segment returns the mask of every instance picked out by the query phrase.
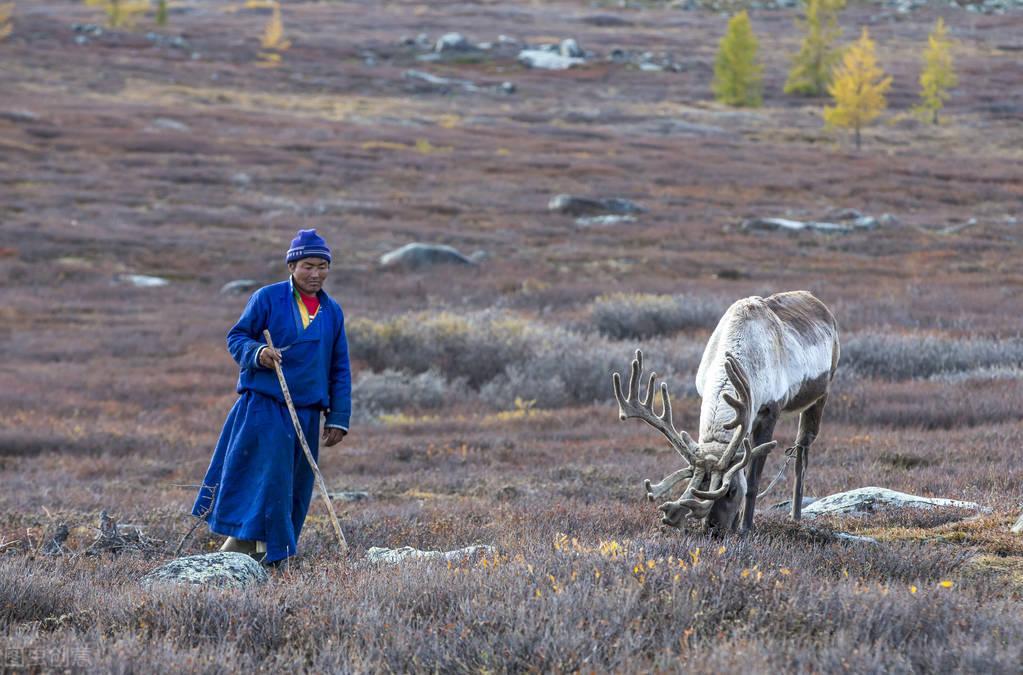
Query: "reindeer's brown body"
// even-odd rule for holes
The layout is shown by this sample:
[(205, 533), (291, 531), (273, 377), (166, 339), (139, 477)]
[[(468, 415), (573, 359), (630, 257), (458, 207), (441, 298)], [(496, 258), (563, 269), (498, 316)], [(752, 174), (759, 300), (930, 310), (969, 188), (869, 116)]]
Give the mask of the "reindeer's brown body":
[[(839, 357), (838, 327), (827, 307), (806, 290), (764, 297), (751, 297), (736, 302), (726, 311), (708, 342), (695, 381), (702, 398), (699, 441), (695, 442), (684, 432), (676, 432), (670, 420), (670, 404), (661, 416), (653, 415), (651, 391), (644, 402), (638, 402), (638, 380), (642, 357), (637, 353), (628, 399), (621, 395), (620, 381), (614, 377), (622, 418), (638, 416), (661, 430), (690, 465), (653, 486), (646, 482), (648, 497), (652, 500), (668, 493), (677, 483), (690, 479), (680, 499), (661, 504), (665, 523), (678, 526), (686, 515), (698, 517), (710, 528), (736, 528), (741, 510), (743, 530), (751, 527), (760, 478), (767, 453), (776, 445), (770, 439), (781, 412), (800, 412), (799, 432), (795, 446), (796, 473), (791, 516), (798, 521), (801, 515), (803, 477), (808, 450), (819, 430), (821, 417)], [(666, 385), (662, 385), (662, 399), (668, 404)], [(740, 447), (743, 456), (732, 462)], [(748, 466), (747, 475), (740, 470)]]

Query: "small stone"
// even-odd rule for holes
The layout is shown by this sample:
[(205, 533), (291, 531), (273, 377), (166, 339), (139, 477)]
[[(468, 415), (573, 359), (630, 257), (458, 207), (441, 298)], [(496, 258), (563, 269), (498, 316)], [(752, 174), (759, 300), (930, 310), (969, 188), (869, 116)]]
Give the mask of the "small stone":
[(499, 91), (504, 94), (509, 95), (516, 94), (517, 88), (515, 84), (511, 82), (505, 81), (499, 87)]
[(119, 281), (132, 285), (139, 288), (151, 288), (167, 286), (169, 282), (168, 280), (160, 277), (134, 274), (125, 274), (118, 277)]
[(190, 127), (186, 124), (171, 118), (160, 117), (154, 119), (150, 125), (150, 128), (182, 132), (186, 132), (190, 131)]
[(585, 60), (581, 58), (569, 57), (564, 56), (559, 53), (552, 52), (545, 49), (527, 49), (521, 51), (517, 58), (519, 62), (528, 67), (537, 69), (552, 70), (564, 70), (572, 67), (585, 64)]
[(1011, 533), (1023, 534), (1023, 513), (1021, 513), (1019, 517), (1011, 529)]
[(627, 223), (632, 223), (636, 222), (636, 217), (629, 215), (620, 215), (609, 214), (605, 215), (580, 217), (575, 220), (576, 224), (581, 227), (594, 227), (609, 226)]
[(565, 194), (560, 194), (552, 197), (548, 204), (549, 210), (570, 215), (579, 216), (610, 214), (622, 215), (640, 213), (645, 210), (626, 198), (591, 198), (581, 197)]
[(468, 40), (461, 33), (453, 32), (444, 35), (437, 40), (434, 48), (437, 53), (456, 51), (462, 52), (471, 50), (472, 46)]
[(370, 496), (368, 492), (364, 491), (339, 491), (329, 493), (329, 498), (334, 501), (355, 502), (368, 500)]

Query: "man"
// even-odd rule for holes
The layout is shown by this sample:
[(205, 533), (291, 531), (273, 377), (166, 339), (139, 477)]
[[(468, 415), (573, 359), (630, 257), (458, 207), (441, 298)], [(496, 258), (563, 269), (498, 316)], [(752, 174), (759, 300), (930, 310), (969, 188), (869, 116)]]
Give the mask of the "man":
[[(228, 415), (192, 513), (208, 521), (211, 532), (228, 536), (221, 550), (248, 553), (270, 565), (297, 553), (297, 542), (310, 504), (314, 475), (299, 442), (273, 365), (280, 364), (311, 452), (317, 458), (321, 413), (327, 411), (323, 439), (328, 448), (342, 441), (348, 431), (351, 412), (351, 374), (342, 307), (322, 289), (332, 259), (326, 242), (313, 229), (299, 231), (285, 257), (292, 276), (286, 281), (261, 288), (253, 294), (237, 324), (227, 333), (227, 348), (241, 369), (236, 391), (241, 395)], [(262, 333), (268, 328), (276, 350), (268, 347)]]

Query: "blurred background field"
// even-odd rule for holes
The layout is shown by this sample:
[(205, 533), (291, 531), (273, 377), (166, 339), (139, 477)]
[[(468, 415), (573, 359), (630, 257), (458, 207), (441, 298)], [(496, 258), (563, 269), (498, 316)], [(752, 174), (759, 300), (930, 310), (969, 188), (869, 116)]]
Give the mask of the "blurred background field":
[[(271, 3), (173, 0), (160, 26), (155, 4), (113, 28), (103, 5), (43, 0), (15, 3), (0, 48), (0, 435), (0, 633), (5, 651), (61, 647), (79, 665), (101, 670), (584, 670), (1016, 672), (1023, 661), (1023, 541), (1007, 533), (1023, 499), (1019, 438), (1023, 388), (1021, 229), (1023, 194), (1023, 8), (1004, 4), (853, 2), (839, 15), (845, 43), (867, 26), (893, 83), (883, 117), (864, 132), (862, 151), (820, 120), (825, 99), (785, 96), (781, 86), (799, 38), (796, 7), (736, 2), (749, 10), (764, 66), (764, 106), (735, 110), (712, 100), (714, 54), (728, 19), (720, 7), (698, 2), (283, 2), (275, 40)], [(222, 342), (252, 290), (221, 292), (230, 281), (269, 283), (285, 278), (284, 251), (298, 227), (316, 227), (336, 251), (327, 289), (345, 307), (355, 375), (355, 425), (343, 444), (320, 455), (330, 489), (367, 491), (370, 499), (337, 505), (355, 554), (339, 561), (322, 505), (314, 501), (299, 559), (262, 593), (142, 593), (136, 576), (170, 556), (192, 523), (187, 513), (230, 405), (237, 371)], [(722, 311), (738, 297), (810, 289), (833, 309), (842, 331), (843, 360), (807, 474), (807, 493), (817, 497), (865, 485), (978, 502), (992, 512), (973, 521), (906, 513), (793, 527), (768, 506), (787, 498), (785, 481), (763, 501), (756, 535), (715, 540), (694, 531), (663, 531), (640, 486), (677, 468), (675, 454), (651, 429), (617, 420), (609, 372), (625, 369), (636, 346), (669, 382), (679, 425), (694, 431), (700, 407), (692, 381), (705, 342)], [(938, 16), (948, 24), (960, 81), (935, 126), (914, 118), (921, 50)], [(358, 560), (370, 545), (449, 549), (476, 543), (497, 546), (497, 558), (465, 565), (369, 568)], [(143, 529), (155, 544), (146, 550), (84, 555), (101, 509)], [(451, 245), (476, 263), (405, 269), (381, 266), (379, 257), (410, 242)], [(549, 201), (561, 194), (629, 199), (643, 209), (611, 223), (550, 210)], [(517, 57), (522, 48), (576, 39), (585, 63), (560, 72), (526, 67)], [(876, 222), (844, 233), (770, 231), (741, 225), (758, 217), (847, 223), (851, 215)], [(65, 556), (43, 555), (42, 534), (60, 521), (73, 527)], [(866, 547), (833, 542), (830, 529), (868, 532), (881, 543)], [(220, 542), (200, 528), (182, 552), (212, 551)], [(470, 48), (438, 51), (437, 40), (456, 31)], [(793, 441), (795, 418), (777, 427), (782, 448)], [(785, 459), (776, 452), (764, 474), (773, 478)]]

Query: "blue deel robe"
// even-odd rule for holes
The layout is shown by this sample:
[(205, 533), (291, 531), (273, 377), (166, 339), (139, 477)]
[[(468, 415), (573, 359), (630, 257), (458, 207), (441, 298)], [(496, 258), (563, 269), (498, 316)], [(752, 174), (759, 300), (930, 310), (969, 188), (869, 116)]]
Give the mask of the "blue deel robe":
[(262, 331), (268, 328), (276, 348), (282, 351), (282, 369), (303, 430), (314, 458), (318, 458), (320, 412), (326, 411), (326, 425), (348, 429), (351, 415), (351, 375), (343, 312), (339, 304), (322, 290), (318, 293), (320, 308), (308, 328), (304, 328), (290, 279), (260, 289), (252, 296), (237, 324), (228, 333), (226, 346), (241, 368), (236, 391), (241, 395), (229, 413), (192, 511), (193, 515), (206, 519), (212, 532), (240, 539), (266, 541), (268, 563), (296, 555), (298, 539), (310, 504), (314, 475), (298, 440), (275, 371), (261, 366), (256, 359), (259, 348), (266, 344)]

